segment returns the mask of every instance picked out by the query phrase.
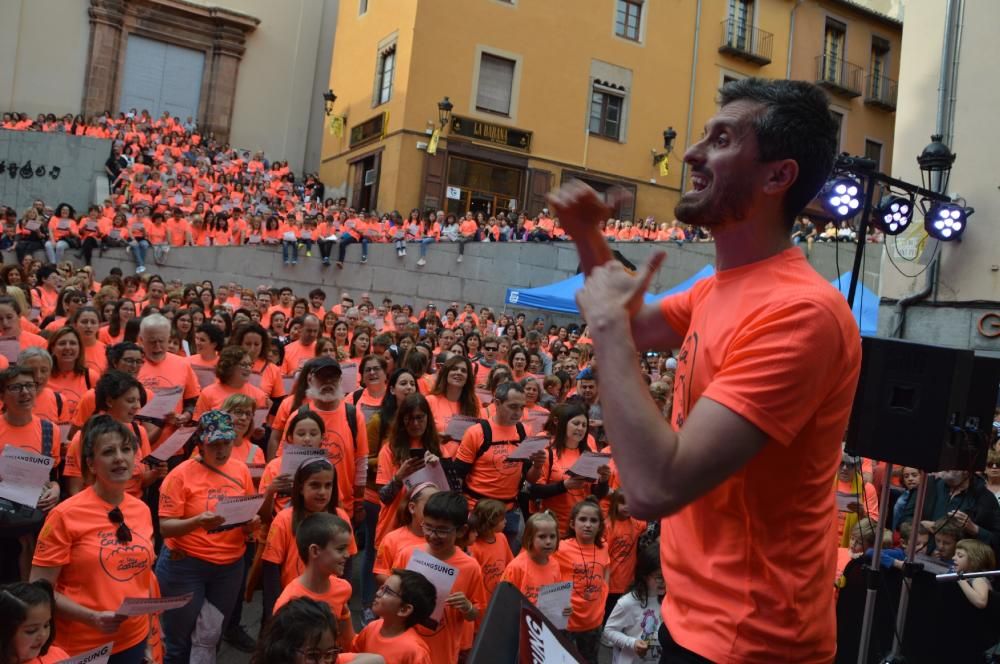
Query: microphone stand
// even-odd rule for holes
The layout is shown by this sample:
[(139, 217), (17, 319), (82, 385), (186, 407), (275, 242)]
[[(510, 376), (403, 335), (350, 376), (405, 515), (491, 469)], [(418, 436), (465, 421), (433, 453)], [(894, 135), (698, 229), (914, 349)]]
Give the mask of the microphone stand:
[[(870, 641), (881, 571), (880, 570), (880, 559), (882, 548), (882, 544), (889, 508), (890, 486), (893, 464), (888, 462), (883, 482), (878, 523), (876, 531), (872, 557), (868, 567), (866, 579), (866, 598), (859, 644), (858, 664), (867, 664)], [(865, 500), (863, 484), (860, 499)], [(911, 540), (915, 540), (915, 532)]]

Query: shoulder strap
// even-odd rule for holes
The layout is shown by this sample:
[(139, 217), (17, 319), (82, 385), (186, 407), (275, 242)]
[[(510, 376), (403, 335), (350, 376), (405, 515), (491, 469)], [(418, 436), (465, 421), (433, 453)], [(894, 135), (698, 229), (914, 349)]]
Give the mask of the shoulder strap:
[(136, 442), (138, 445), (141, 441), (140, 426), (137, 421), (133, 420), (132, 425), (133, 432), (136, 438)]
[(353, 404), (357, 404), (362, 396), (363, 396), (364, 388), (358, 388), (353, 394)]
[(250, 443), (247, 457), (245, 461), (248, 464), (252, 464), (257, 450), (260, 449), (256, 444)]
[(354, 403), (345, 403), (345, 413), (352, 436), (352, 441), (355, 451), (357, 450), (357, 437), (358, 433), (357, 428), (357, 409)]
[(40, 422), (42, 435), (41, 446), (43, 455), (51, 457), (54, 444), (54, 425), (48, 420), (42, 419)]
[(207, 470), (223, 477), (242, 490), (246, 489), (242, 482), (222, 471), (217, 468), (208, 465), (198, 456), (198, 462)]
[(63, 408), (63, 400), (60, 393), (55, 391), (53, 392), (57, 408), (57, 415), (61, 417)]
[(476, 454), (476, 458), (482, 457), (488, 450), (493, 441), (492, 436), (492, 428), (488, 419), (481, 419), (479, 422), (483, 432), (483, 440)]
[(518, 436), (519, 442), (523, 442), (527, 436), (527, 433), (523, 423), (519, 421), (515, 426)]
[(90, 372), (89, 368), (85, 368), (84, 372), (84, 376), (85, 382), (87, 389), (91, 389), (91, 383)]

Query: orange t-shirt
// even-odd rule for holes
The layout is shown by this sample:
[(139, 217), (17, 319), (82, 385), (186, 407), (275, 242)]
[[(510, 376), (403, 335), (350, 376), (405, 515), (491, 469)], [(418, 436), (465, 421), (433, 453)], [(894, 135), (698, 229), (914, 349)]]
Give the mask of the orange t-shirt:
[[(77, 406), (77, 409), (70, 422), (77, 427), (82, 429), (89, 418), (93, 415), (96, 410), (96, 392), (93, 388), (86, 391), (82, 396)], [(152, 398), (153, 394), (148, 389), (143, 388), (147, 402)]]
[(727, 407), (760, 428), (769, 438), (754, 458), (717, 487), (662, 522), (661, 554), (668, 591), (662, 612), (672, 637), (682, 646), (714, 661), (832, 661), (837, 643), (832, 583), (837, 555), (832, 542), (835, 508), (832, 485), (841, 456), (841, 442), (853, 401), (860, 365), (860, 333), (843, 296), (814, 271), (799, 248), (791, 248), (762, 261), (716, 273), (686, 292), (662, 300), (660, 306), (666, 324), (685, 337), (676, 373), (672, 425), (679, 430), (699, 399), (706, 397)]
[(45, 655), (40, 655), (27, 664), (56, 664), (70, 658), (69, 654), (54, 645), (51, 645)]
[[(465, 431), (456, 456), (457, 461), (473, 464), (466, 478), (465, 485), (477, 494), (506, 502), (515, 502), (520, 487), (524, 462), (507, 460), (508, 455), (520, 444), (516, 426), (501, 426), (492, 420), (492, 443), (485, 453), (477, 458), (478, 452), (484, 439), (484, 433), (481, 426), (475, 425)], [(470, 495), (470, 510), (476, 500)]]
[(239, 389), (217, 382), (203, 388), (198, 397), (193, 415), (193, 420), (198, 420), (202, 414), (210, 410), (218, 409), (229, 396), (236, 394), (243, 394), (254, 400), (257, 409), (265, 408), (267, 404), (267, 395), (261, 390), (248, 382)]
[[(149, 597), (154, 559), (153, 528), (149, 508), (140, 500), (126, 493), (119, 507), (132, 534), (132, 542), (118, 545), (115, 535), (116, 528), (107, 515), (114, 507), (101, 499), (91, 487), (55, 506), (49, 514), (39, 535), (31, 565), (41, 567), (62, 567), (54, 590), (86, 608), (101, 611), (115, 611), (126, 597)], [(93, 649), (109, 641), (109, 635), (83, 623), (72, 620), (63, 612), (55, 611), (56, 645), (72, 654), (79, 654)], [(126, 619), (113, 636), (115, 653), (127, 650), (146, 638), (149, 630), (149, 616), (137, 616)]]
[(545, 565), (540, 565), (531, 559), (527, 551), (522, 550), (506, 567), (501, 577), (501, 581), (506, 581), (513, 585), (533, 603), (537, 603), (538, 594), (542, 586), (558, 583), (563, 581), (558, 561), (551, 557)]
[[(8, 443), (18, 448), (33, 452), (42, 455), (42, 429), (41, 418), (35, 415), (28, 424), (21, 426), (14, 426), (8, 423), (5, 417), (0, 416), (0, 454)], [(53, 423), (53, 438), (51, 456), (58, 466), (61, 453), (61, 434), (59, 428)]]
[(98, 336), (99, 341), (107, 345), (120, 343), (124, 338), (124, 325), (122, 325), (119, 330), (119, 334), (115, 336), (111, 335), (107, 326), (102, 327), (99, 329)]
[(58, 375), (54, 373), (50, 375), (46, 386), (60, 394), (64, 405), (63, 410), (65, 421), (71, 421), (76, 412), (79, 403), (84, 393), (96, 385), (99, 375), (90, 369), (86, 369), (87, 375), (69, 372)]
[(299, 371), (305, 362), (315, 357), (315, 343), (305, 346), (298, 341), (295, 341), (288, 344), (284, 347), (284, 358), (281, 370), (283, 375), (290, 376)]
[(395, 637), (388, 637), (380, 634), (384, 620), (380, 618), (365, 626), (353, 641), (352, 651), (382, 655), (386, 662), (397, 664), (431, 664), (432, 660), (427, 646), (423, 639), (418, 635), (415, 628), (410, 628)]
[(254, 364), (253, 370), (249, 382), (259, 388), (271, 398), (276, 399), (286, 395), (286, 391), (282, 380), (280, 367), (270, 362), (266, 362), (262, 359), (258, 359)]
[(407, 525), (388, 532), (378, 546), (373, 570), (374, 574), (387, 576), (391, 574), (392, 564), (400, 552), (426, 543), (423, 536), (414, 534)]
[[(575, 504), (593, 493), (591, 483), (581, 488), (569, 490), (541, 501), (543, 508), (552, 510), (557, 520), (559, 533), (565, 533), (569, 522), (572, 509)], [(538, 483), (545, 484), (564, 481), (568, 476), (568, 471), (579, 459), (581, 455), (581, 449), (564, 449), (560, 455), (550, 448), (546, 453), (551, 455), (552, 464), (546, 458)]]
[[(223, 497), (251, 495), (256, 493), (247, 465), (242, 460), (231, 457), (221, 468), (210, 470), (198, 460), (192, 459), (185, 460), (164, 478), (160, 491), (159, 518), (187, 518), (209, 511), (213, 511), (218, 500)], [(178, 538), (165, 538), (164, 545), (174, 551), (181, 551), (191, 556), (213, 564), (226, 565), (240, 558), (245, 552), (245, 536), (241, 528), (235, 528), (218, 533), (210, 534), (201, 527)], [(220, 471), (237, 481), (231, 480), (218, 474), (215, 470)]]
[[(443, 615), (437, 628), (433, 630), (422, 626), (415, 627), (417, 634), (423, 639), (431, 653), (432, 664), (454, 664), (458, 659), (459, 652), (465, 642), (470, 644), (475, 623), (466, 620), (461, 612), (451, 607), (445, 607)], [(454, 554), (449, 559), (441, 561), (457, 569), (456, 578), (451, 593), (462, 592), (481, 613), (487, 605), (479, 563), (456, 547)], [(394, 560), (392, 568), (406, 569), (414, 548), (399, 552)]]
[(646, 522), (630, 517), (623, 520), (614, 520), (605, 518), (606, 530), (605, 534), (610, 560), (609, 593), (624, 594), (633, 582), (636, 562), (638, 538), (646, 531)]
[[(304, 564), (299, 554), (292, 526), (293, 509), (289, 507), (280, 511), (271, 523), (262, 559), (280, 566), (282, 586), (286, 586), (304, 573)], [(352, 530), (347, 552), (352, 556), (357, 554), (357, 547)], [(339, 506), (336, 510), (337, 515), (350, 525), (350, 517)]]
[(57, 401), (54, 393), (47, 385), (37, 391), (36, 396), (33, 414), (57, 424), (60, 424), (68, 418), (65, 415), (65, 403), (61, 406)]
[[(434, 419), (434, 423), (439, 433), (445, 431), (451, 418), (460, 414), (460, 403), (451, 401), (444, 395), (440, 395), (428, 394), (426, 398), (430, 407)], [(481, 416), (481, 410), (475, 417)]]
[(107, 367), (106, 343), (98, 340), (90, 346), (84, 346), (84, 362), (86, 367), (99, 375), (103, 374)]
[(330, 576), (330, 589), (324, 593), (315, 593), (304, 586), (299, 578), (295, 578), (287, 584), (275, 603), (273, 610), (275, 614), (283, 606), (295, 598), (306, 597), (328, 604), (336, 620), (350, 620), (349, 602), (352, 590), (350, 582), (338, 577)]
[(487, 602), (491, 599), (496, 587), (501, 580), (505, 568), (514, 558), (506, 537), (502, 534), (494, 534), (494, 542), (488, 542), (481, 537), (477, 537), (475, 541), (470, 545), (468, 553), (479, 563), (481, 568), (485, 593)]
[(551, 557), (559, 565), (561, 579), (573, 582), (571, 597), (572, 612), (568, 622), (568, 630), (580, 632), (600, 627), (604, 617), (604, 609), (609, 590), (607, 580), (610, 564), (608, 545), (598, 547), (594, 544), (583, 545), (573, 538), (561, 540), (558, 550)]

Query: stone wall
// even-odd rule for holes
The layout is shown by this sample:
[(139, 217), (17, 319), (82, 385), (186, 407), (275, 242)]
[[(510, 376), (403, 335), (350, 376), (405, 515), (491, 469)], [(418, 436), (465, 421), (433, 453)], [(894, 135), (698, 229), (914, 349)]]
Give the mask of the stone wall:
[[(0, 130), (0, 161), (4, 165), (0, 172), (0, 205), (12, 206), (20, 213), (40, 198), (52, 207), (62, 202), (68, 203), (79, 211), (86, 211), (86, 207), (94, 201), (95, 184), (104, 174), (104, 164), (110, 154), (111, 140), (61, 134)], [(17, 165), (15, 176), (11, 177), (9, 168), (12, 163)], [(21, 169), (30, 163), (30, 177)], [(39, 167), (44, 167), (44, 175), (38, 172)]]
[[(417, 268), (418, 248), (411, 244), (408, 257), (397, 259), (393, 245), (371, 245), (368, 264), (360, 265), (360, 246), (349, 246), (345, 268), (321, 267), (317, 248), (310, 259), (301, 252), (298, 266), (284, 267), (280, 249), (260, 247), (179, 248), (168, 253), (166, 266), (149, 265), (149, 271), (187, 283), (210, 279), (217, 284), (233, 281), (251, 289), (261, 285), (289, 285), (302, 294), (317, 286), (326, 289), (328, 302), (336, 302), (340, 291), (347, 290), (357, 299), (361, 292), (369, 292), (374, 302), (388, 295), (396, 302), (423, 305), (432, 300), (440, 306), (456, 301), (503, 310), (506, 289), (542, 286), (570, 277), (577, 272), (578, 256), (572, 243), (556, 244), (485, 243), (467, 245), (463, 263), (456, 263), (457, 245), (437, 244), (429, 248), (426, 267)], [(657, 293), (678, 284), (714, 260), (715, 244), (643, 244), (616, 244), (622, 256), (641, 267), (655, 248), (665, 248), (669, 255), (651, 290)], [(818, 245), (813, 249), (812, 263), (822, 275), (831, 281), (839, 272), (849, 271), (854, 254), (853, 246), (843, 244), (838, 246)], [(134, 273), (134, 266), (123, 250), (115, 250), (94, 261), (98, 276), (104, 276), (112, 266), (120, 266), (125, 274)], [(866, 265), (877, 271), (881, 246), (869, 245)], [(865, 284), (877, 293), (878, 271), (865, 273)], [(571, 320), (567, 316), (551, 315), (556, 321)]]

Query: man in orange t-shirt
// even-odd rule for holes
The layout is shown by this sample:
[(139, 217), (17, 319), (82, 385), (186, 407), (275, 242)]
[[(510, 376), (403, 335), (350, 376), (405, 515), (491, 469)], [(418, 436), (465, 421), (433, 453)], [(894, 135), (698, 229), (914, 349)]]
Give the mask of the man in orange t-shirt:
[(189, 424), (199, 392), (199, 384), (191, 366), (185, 358), (167, 352), (167, 343), (170, 332), (170, 321), (159, 314), (153, 314), (143, 319), (140, 327), (139, 340), (144, 352), (146, 360), (139, 372), (138, 379), (148, 391), (156, 392), (177, 387), (182, 388), (182, 395), (172, 416), (168, 417), (160, 441), (166, 440), (176, 427)]
[[(656, 254), (640, 279), (633, 278), (614, 260), (597, 224), (613, 214), (591, 189), (579, 183), (569, 184), (550, 200), (576, 242), (587, 280), (576, 298), (588, 322), (603, 381), (616, 387), (601, 394), (604, 423), (631, 513), (642, 519), (662, 518), (661, 555), (667, 587), (660, 638), (664, 661), (692, 661), (694, 655), (711, 660), (753, 664), (780, 661), (827, 663), (835, 659), (836, 637), (833, 584), (836, 556), (832, 533), (835, 510), (833, 483), (860, 370), (860, 334), (845, 299), (816, 273), (789, 239), (789, 227), (829, 176), (836, 148), (836, 130), (825, 93), (807, 82), (745, 79), (723, 87), (721, 109), (684, 156), (691, 173), (691, 187), (680, 199), (674, 214), (681, 222), (710, 228), (716, 240), (717, 272), (685, 293), (645, 306), (642, 297), (664, 255)], [(679, 349), (671, 426), (665, 425), (635, 362), (637, 351)]]
[(315, 357), (315, 343), (319, 335), (321, 323), (319, 318), (312, 314), (306, 314), (303, 318), (303, 323), (300, 330), (300, 336), (298, 340), (287, 344), (284, 348), (284, 358), (282, 366), (282, 373), (287, 376), (294, 375), (306, 361)]

